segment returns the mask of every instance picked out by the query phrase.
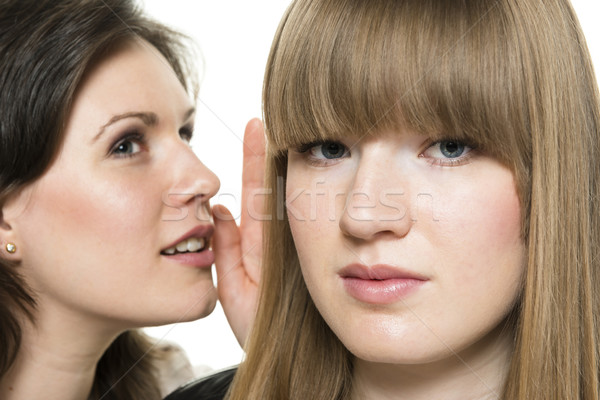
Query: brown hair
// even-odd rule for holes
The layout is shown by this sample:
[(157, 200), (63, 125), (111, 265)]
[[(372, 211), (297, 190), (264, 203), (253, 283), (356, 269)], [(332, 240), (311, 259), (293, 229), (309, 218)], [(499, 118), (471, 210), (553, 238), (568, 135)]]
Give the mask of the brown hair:
[(352, 357), (321, 318), (306, 289), (277, 187), (285, 183), (288, 148), (325, 139), (340, 138), (349, 134), (366, 135), (407, 126), (435, 139), (442, 136), (473, 143), (506, 164), (513, 171), (522, 205), (523, 238), (529, 249), (522, 295), (514, 311), (515, 347), (503, 399), (598, 399), (598, 329), (600, 241), (600, 211), (594, 201), (600, 198), (600, 105), (596, 81), (584, 38), (569, 0), (501, 0), (490, 2), (475, 0), (438, 1), (434, 0), (296, 0), (288, 9), (276, 33), (267, 65), (264, 86), (264, 118), (268, 138), (267, 181), (273, 191), (267, 207), (274, 219), (267, 224), (261, 297), (255, 326), (248, 342), (246, 361), (241, 365), (230, 392), (229, 399), (343, 399), (350, 394), (352, 386)]
[[(184, 86), (195, 98), (196, 90), (193, 69), (184, 47), (184, 37), (144, 16), (132, 0), (15, 0), (1, 2), (0, 10), (0, 205), (21, 188), (37, 179), (47, 170), (59, 148), (74, 94), (86, 71), (103, 54), (124, 41), (140, 38), (148, 42), (162, 53)], [(92, 394), (94, 398), (113, 399), (161, 399), (152, 365), (153, 353), (149, 339), (138, 331), (127, 331), (119, 336), (107, 350), (98, 365)], [(19, 321), (23, 316), (33, 320), (35, 315), (35, 293), (30, 292), (15, 266), (0, 257), (0, 380), (16, 359), (21, 340), (21, 329)]]

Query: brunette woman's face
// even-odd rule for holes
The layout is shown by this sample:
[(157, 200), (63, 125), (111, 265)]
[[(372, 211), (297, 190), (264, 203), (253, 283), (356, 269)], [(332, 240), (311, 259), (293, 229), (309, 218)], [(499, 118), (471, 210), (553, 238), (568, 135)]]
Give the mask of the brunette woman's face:
[(288, 216), (304, 278), (313, 300), (326, 322), (347, 348), (360, 359), (373, 362), (401, 364), (429, 363), (455, 356), (503, 330), (497, 329), (514, 305), (519, 292), (524, 262), (524, 244), (520, 234), (521, 222), (520, 205), (512, 172), (495, 159), (461, 143), (449, 141), (433, 143), (425, 136), (408, 131), (358, 139), (351, 136), (342, 141), (311, 145), (298, 150), (289, 150), (286, 193)]
[(212, 229), (209, 200), (219, 188), (218, 178), (198, 160), (188, 143), (193, 131), (194, 106), (166, 60), (148, 42), (136, 41), (119, 47), (95, 64), (86, 75), (76, 94), (68, 120), (62, 148), (47, 172), (12, 201), (5, 219), (11, 222), (22, 263), (21, 270), (38, 298), (38, 303), (45, 315), (56, 312), (101, 319), (107, 326), (132, 327), (195, 319), (211, 313), (217, 299), (210, 271), (214, 256), (208, 248)]

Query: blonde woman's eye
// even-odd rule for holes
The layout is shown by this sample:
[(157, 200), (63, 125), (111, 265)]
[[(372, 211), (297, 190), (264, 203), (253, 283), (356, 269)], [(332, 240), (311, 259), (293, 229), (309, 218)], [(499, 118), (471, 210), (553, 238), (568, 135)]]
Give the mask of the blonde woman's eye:
[(346, 158), (351, 156), (349, 148), (341, 142), (329, 140), (330, 141), (318, 141), (305, 144), (294, 149), (296, 153), (298, 153), (302, 155), (307, 164), (317, 167), (325, 167), (334, 165)]
[(326, 143), (317, 144), (313, 146), (309, 149), (310, 155), (316, 158), (321, 159), (328, 159), (328, 160), (340, 158), (345, 156), (349, 152), (346, 146), (338, 142), (324, 142)]
[(427, 148), (422, 154), (423, 157), (430, 159), (432, 163), (440, 165), (458, 165), (467, 161), (473, 148), (460, 141), (454, 140), (443, 140), (434, 143)]
[(462, 156), (465, 152), (467, 146), (459, 142), (455, 141), (443, 141), (439, 143), (439, 148), (442, 155), (447, 158), (454, 158)]

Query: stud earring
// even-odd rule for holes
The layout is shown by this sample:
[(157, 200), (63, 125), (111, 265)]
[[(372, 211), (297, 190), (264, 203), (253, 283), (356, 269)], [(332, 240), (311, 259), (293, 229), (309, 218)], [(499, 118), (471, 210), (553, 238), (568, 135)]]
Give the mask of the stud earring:
[(8, 243), (6, 246), (6, 250), (7, 252), (12, 254), (16, 252), (17, 249), (15, 244), (13, 243)]

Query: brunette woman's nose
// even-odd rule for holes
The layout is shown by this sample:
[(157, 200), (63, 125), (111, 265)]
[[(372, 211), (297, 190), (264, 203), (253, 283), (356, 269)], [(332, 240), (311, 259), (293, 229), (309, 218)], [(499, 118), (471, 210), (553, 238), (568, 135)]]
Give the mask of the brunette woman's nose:
[(188, 147), (188, 151), (182, 152), (175, 158), (171, 167), (174, 171), (174, 175), (173, 184), (169, 190), (168, 197), (169, 202), (172, 207), (185, 207), (193, 204), (200, 208), (202, 213), (206, 214), (206, 218), (210, 218), (209, 201), (218, 191), (220, 187), (220, 182), (217, 176), (197, 158), (197, 157)]

